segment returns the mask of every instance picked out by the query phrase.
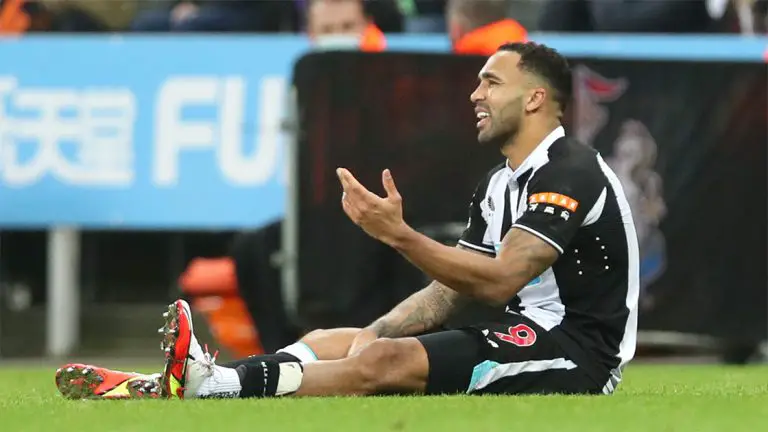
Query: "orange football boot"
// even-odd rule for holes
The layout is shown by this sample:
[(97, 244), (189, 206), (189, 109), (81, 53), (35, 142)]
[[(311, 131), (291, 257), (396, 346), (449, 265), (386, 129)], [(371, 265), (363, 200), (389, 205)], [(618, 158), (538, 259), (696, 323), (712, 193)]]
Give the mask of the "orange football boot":
[(161, 393), (159, 384), (160, 374), (149, 375), (132, 372), (125, 372), (107, 369), (92, 365), (78, 364), (68, 364), (57, 370), (55, 380), (57, 388), (64, 397), (70, 399), (126, 399), (149, 398), (159, 398)]

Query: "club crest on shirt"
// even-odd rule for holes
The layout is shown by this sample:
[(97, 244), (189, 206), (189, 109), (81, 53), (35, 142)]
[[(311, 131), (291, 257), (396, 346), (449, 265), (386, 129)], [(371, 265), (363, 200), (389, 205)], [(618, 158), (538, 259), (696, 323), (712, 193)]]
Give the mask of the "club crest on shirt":
[(485, 200), (481, 201), (480, 204), (481, 215), (484, 220), (488, 223), (491, 221), (495, 210), (495, 205), (493, 200), (491, 196), (488, 196)]

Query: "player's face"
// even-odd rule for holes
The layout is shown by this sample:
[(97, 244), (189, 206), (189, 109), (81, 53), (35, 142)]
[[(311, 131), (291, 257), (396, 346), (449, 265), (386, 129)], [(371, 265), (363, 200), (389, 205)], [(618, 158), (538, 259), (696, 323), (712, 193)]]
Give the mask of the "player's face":
[(312, 3), (308, 13), (308, 33), (313, 38), (320, 38), (328, 36), (352, 36), (357, 37), (363, 33), (367, 24), (367, 21), (362, 8), (362, 2), (354, 0), (346, 1), (316, 1)]
[(517, 133), (524, 112), (523, 102), (526, 90), (523, 73), (517, 67), (520, 58), (518, 53), (501, 51), (491, 56), (479, 73), (479, 85), (469, 97), (474, 105), (477, 121), (478, 137), (479, 143), (498, 142), (501, 146), (512, 136)]

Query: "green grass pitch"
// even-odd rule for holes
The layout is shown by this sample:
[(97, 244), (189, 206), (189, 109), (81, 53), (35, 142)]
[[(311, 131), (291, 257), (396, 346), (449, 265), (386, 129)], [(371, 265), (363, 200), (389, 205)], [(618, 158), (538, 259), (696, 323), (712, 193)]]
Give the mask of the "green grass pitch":
[(549, 396), (541, 397), (469, 397), (288, 398), (264, 400), (209, 400), (71, 401), (62, 399), (53, 385), (54, 369), (0, 367), (0, 431), (163, 431), (320, 431), (460, 431), (464, 432), (529, 431), (611, 431), (707, 431), (728, 432), (768, 430), (768, 367), (676, 366), (634, 365), (628, 369), (625, 380), (614, 396), (584, 397)]

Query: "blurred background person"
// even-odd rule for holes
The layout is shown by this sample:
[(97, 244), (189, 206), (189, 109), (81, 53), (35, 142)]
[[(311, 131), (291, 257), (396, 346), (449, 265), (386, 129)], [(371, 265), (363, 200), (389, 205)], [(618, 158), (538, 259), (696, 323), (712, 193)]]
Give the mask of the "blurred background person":
[(445, 21), (446, 0), (396, 0), (398, 8), (404, 19), (404, 30), (408, 33), (446, 33), (446, 19)]
[(291, 1), (216, 0), (194, 0), (168, 1), (152, 1), (154, 6), (138, 13), (130, 27), (132, 31), (151, 32), (267, 32), (295, 31), (298, 18), (297, 2)]
[(376, 52), (384, 50), (386, 46), (386, 40), (384, 34), (366, 13), (362, 0), (309, 0), (306, 15), (307, 19), (306, 32), (312, 42), (316, 46), (350, 46), (359, 47), (362, 51)]
[(727, 30), (734, 32), (751, 35), (755, 34), (766, 33), (768, 2), (765, 0), (706, 0), (706, 5), (709, 15), (714, 19), (724, 22)]
[(81, 23), (79, 27), (84, 28), (91, 27), (91, 31), (118, 31), (126, 28), (138, 9), (139, 0), (115, 0), (105, 1), (83, 0), (39, 0), (41, 4), (59, 18), (57, 22), (59, 31), (77, 31), (77, 23)]
[(124, 0), (108, 1), (70, 0), (42, 0), (38, 1), (22, 0), (0, 0), (0, 35), (46, 32), (103, 32), (122, 29), (127, 24), (135, 10), (136, 1)]
[(522, 42), (527, 40), (527, 30), (517, 21), (508, 17), (508, 3), (504, 0), (449, 0), (446, 15), (448, 33), (455, 53), (463, 54), (489, 55), (495, 52), (498, 47), (507, 42)]
[(749, 0), (556, 0), (546, 0), (540, 13), (538, 30), (554, 32), (657, 33), (676, 33), (753, 32), (755, 24), (756, 1)]

